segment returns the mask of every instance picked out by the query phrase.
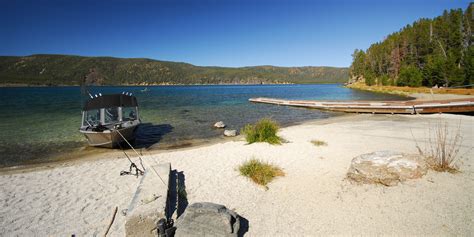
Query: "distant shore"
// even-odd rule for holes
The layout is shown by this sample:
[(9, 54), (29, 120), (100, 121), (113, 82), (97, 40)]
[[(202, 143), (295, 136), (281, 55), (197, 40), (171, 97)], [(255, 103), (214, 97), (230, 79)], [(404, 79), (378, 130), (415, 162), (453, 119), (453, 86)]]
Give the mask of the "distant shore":
[[(252, 83), (244, 84), (246, 83), (232, 83), (210, 84), (190, 84), (168, 83), (146, 84), (131, 84), (109, 85), (87, 85), (92, 86), (102, 87), (100, 86), (109, 87), (146, 87), (151, 86), (149, 87), (156, 86), (206, 86), (211, 85), (209, 86), (228, 85), (299, 85), (299, 84), (287, 82), (280, 83), (262, 83), (258, 84)], [(82, 85), (76, 84), (59, 84), (55, 85), (37, 84), (39, 85), (31, 84), (15, 84), (8, 83), (4, 84), (0, 84), (0, 88), (3, 87), (78, 87)], [(310, 84), (342, 84), (340, 83), (307, 83)], [(305, 85), (304, 83), (300, 85)]]

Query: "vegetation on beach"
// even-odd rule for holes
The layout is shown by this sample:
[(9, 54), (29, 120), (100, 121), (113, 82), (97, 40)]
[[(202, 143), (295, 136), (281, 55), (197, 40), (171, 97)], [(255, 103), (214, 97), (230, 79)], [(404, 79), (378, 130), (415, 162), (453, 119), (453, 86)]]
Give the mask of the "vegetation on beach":
[(449, 127), (447, 122), (444, 123), (438, 122), (433, 126), (431, 124), (428, 130), (429, 135), (428, 140), (428, 144), (422, 149), (414, 137), (416, 146), (420, 154), (427, 158), (427, 162), (431, 169), (440, 172), (458, 172), (458, 167), (457, 165), (459, 157), (459, 153), (462, 143), (463, 139), (461, 135), (460, 127), (461, 123), (459, 123), (455, 131)]
[(327, 142), (320, 140), (314, 139), (316, 140), (312, 140), (311, 143), (316, 146), (327, 146)]
[(255, 125), (248, 124), (242, 129), (241, 133), (245, 135), (246, 140), (249, 144), (257, 142), (266, 142), (270, 144), (281, 144), (282, 140), (277, 134), (279, 129), (279, 125), (274, 121), (268, 118), (260, 119)]
[(161, 61), (141, 58), (88, 57), (65, 55), (33, 55), (24, 57), (8, 56), (0, 56), (0, 85), (80, 85), (85, 79), (88, 84), (101, 85), (163, 85), (186, 84), (261, 84), (284, 83), (342, 83), (348, 80), (348, 68), (324, 67), (285, 67), (263, 66), (232, 68), (228, 67), (204, 67), (178, 62)]
[(239, 171), (241, 175), (249, 178), (256, 183), (263, 186), (267, 187), (266, 185), (272, 181), (275, 178), (279, 176), (284, 176), (285, 174), (282, 169), (266, 162), (260, 161), (254, 158), (248, 161), (239, 166)]
[(432, 87), (436, 85), (446, 87), (474, 84), (474, 48), (472, 44), (474, 40), (473, 28), (474, 24), (474, 3), (470, 3), (466, 10), (459, 9), (444, 11), (442, 15), (432, 19), (423, 18), (386, 37), (383, 41), (372, 44), (366, 51), (356, 49), (353, 55), (353, 60), (350, 70), (350, 82), (363, 81), (369, 86), (377, 85), (392, 86), (408, 86), (412, 87), (425, 86)]

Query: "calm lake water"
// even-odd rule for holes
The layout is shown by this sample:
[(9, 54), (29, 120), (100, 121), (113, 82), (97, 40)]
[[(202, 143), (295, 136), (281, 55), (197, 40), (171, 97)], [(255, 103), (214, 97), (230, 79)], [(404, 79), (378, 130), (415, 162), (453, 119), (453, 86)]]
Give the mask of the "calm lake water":
[[(148, 87), (149, 92), (140, 92), (146, 87), (99, 87), (91, 88), (92, 93), (120, 93), (124, 91), (132, 92), (138, 98), (141, 118), (144, 124), (138, 129), (137, 145), (141, 147), (151, 147), (157, 149), (178, 146), (221, 136), (222, 130), (213, 129), (212, 125), (217, 121), (223, 120), (230, 129), (239, 129), (248, 123), (252, 123), (263, 117), (271, 117), (284, 126), (299, 123), (306, 120), (321, 119), (341, 114), (316, 110), (270, 105), (249, 103), (248, 99), (254, 97), (267, 97), (291, 99), (346, 100), (393, 100), (401, 98), (390, 95), (371, 93), (344, 88), (336, 84), (328, 85), (231, 85), (199, 86), (158, 86)], [(76, 152), (100, 148), (86, 148), (86, 140), (78, 131), (81, 118), (81, 96), (79, 87), (45, 87), (33, 88), (0, 88), (0, 106), (1, 110), (0, 125), (0, 166), (6, 166), (47, 161), (58, 156), (67, 158), (72, 151)]]

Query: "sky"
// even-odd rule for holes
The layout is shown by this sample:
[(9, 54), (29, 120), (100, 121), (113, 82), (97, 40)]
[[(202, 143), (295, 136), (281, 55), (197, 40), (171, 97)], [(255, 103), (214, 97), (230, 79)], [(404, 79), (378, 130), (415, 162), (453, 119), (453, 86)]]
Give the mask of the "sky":
[(458, 0), (401, 0), (397, 1), (355, 0), (314, 1), (304, 0), (204, 0), (200, 1), (182, 0), (98, 0), (94, 1), (90, 0), (0, 0), (0, 55), (23, 56), (34, 54), (61, 54), (91, 56), (107, 56), (129, 58), (150, 58), (160, 60), (185, 62), (201, 66), (212, 66), (235, 67), (263, 65), (286, 66), (324, 66), (349, 67), (354, 49), (367, 49), (371, 44), (382, 40), (389, 34), (420, 18), (431, 18), (442, 14), (444, 9), (462, 8), (466, 9), (470, 1)]

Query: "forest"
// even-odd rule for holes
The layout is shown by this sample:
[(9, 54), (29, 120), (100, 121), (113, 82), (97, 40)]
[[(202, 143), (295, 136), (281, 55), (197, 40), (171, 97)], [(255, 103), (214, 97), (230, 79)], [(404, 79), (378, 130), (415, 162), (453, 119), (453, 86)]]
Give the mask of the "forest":
[(383, 41), (372, 44), (367, 50), (356, 49), (352, 55), (353, 59), (350, 69), (350, 82), (361, 81), (370, 86), (375, 85), (385, 85), (418, 87), (422, 86), (431, 87), (460, 87), (466, 85), (472, 85), (474, 81), (474, 47), (472, 43), (474, 39), (473, 33), (474, 15), (474, 4), (470, 3), (466, 10), (460, 9), (446, 10), (439, 16), (432, 19), (422, 18), (398, 31), (387, 36)]

